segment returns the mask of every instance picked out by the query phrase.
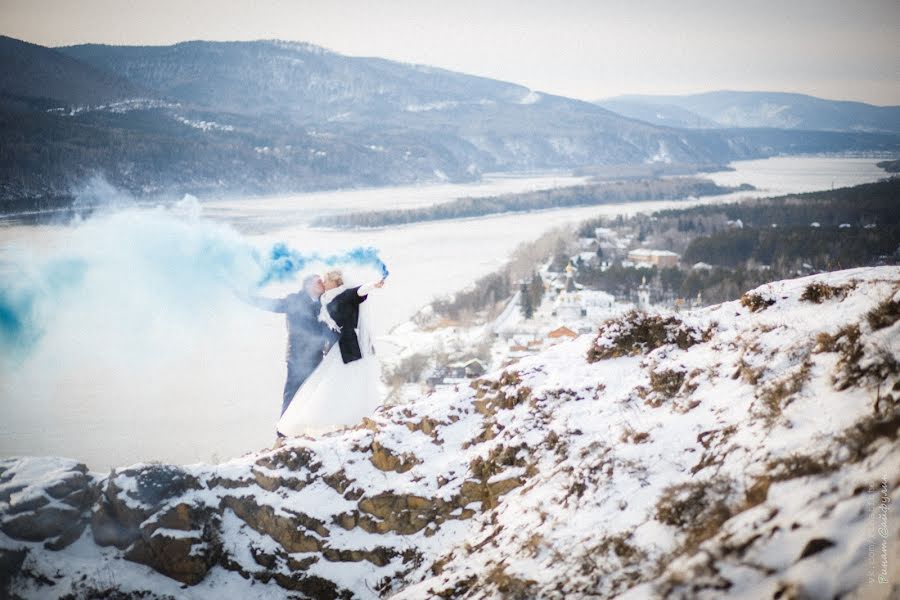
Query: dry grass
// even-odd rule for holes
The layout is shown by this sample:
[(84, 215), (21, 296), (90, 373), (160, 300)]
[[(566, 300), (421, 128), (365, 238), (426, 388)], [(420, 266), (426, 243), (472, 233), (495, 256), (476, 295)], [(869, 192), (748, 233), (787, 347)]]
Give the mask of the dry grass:
[(766, 369), (764, 366), (753, 366), (747, 360), (748, 355), (760, 354), (763, 351), (757, 342), (750, 343), (744, 342), (742, 345), (740, 354), (737, 363), (737, 367), (735, 371), (732, 375), (732, 379), (739, 379), (751, 385), (757, 385), (765, 373)]
[(712, 333), (708, 330), (702, 331), (687, 325), (675, 316), (652, 315), (638, 311), (633, 311), (622, 317), (608, 321), (601, 326), (594, 343), (587, 353), (587, 360), (591, 363), (606, 359), (644, 354), (665, 345), (672, 344), (683, 350), (709, 339)]
[(837, 438), (837, 442), (850, 451), (849, 462), (857, 462), (863, 459), (871, 453), (871, 447), (873, 443), (883, 438), (896, 441), (900, 427), (900, 413), (895, 409), (893, 414), (884, 416), (874, 414), (862, 419), (846, 430)]
[(620, 437), (620, 441), (624, 443), (632, 443), (637, 444), (646, 443), (650, 438), (649, 432), (638, 432), (629, 426), (625, 426)]
[(767, 474), (757, 479), (747, 492), (748, 508), (766, 500), (769, 488), (772, 483), (804, 477), (823, 475), (830, 473), (848, 464), (860, 462), (873, 452), (872, 444), (882, 439), (896, 440), (900, 431), (900, 412), (889, 416), (871, 415), (863, 418), (836, 437), (834, 442), (837, 446), (847, 450), (849, 455), (839, 460), (835, 458), (833, 450), (826, 450), (818, 455), (796, 454), (770, 461), (766, 465)]
[(809, 379), (812, 366), (811, 362), (807, 357), (798, 367), (778, 378), (768, 382), (757, 389), (756, 395), (763, 409), (756, 413), (762, 417), (769, 426), (773, 425), (781, 415), (784, 407), (790, 403), (791, 398), (802, 390), (805, 384)]
[(839, 286), (834, 286), (821, 282), (814, 282), (806, 286), (801, 296), (801, 300), (819, 304), (827, 300), (834, 298), (844, 299), (850, 291), (856, 288), (856, 283), (852, 282)]
[(692, 553), (704, 541), (715, 535), (721, 527), (732, 515), (732, 511), (729, 507), (729, 499), (734, 490), (731, 482), (723, 478), (715, 478), (707, 480), (677, 484), (666, 488), (656, 506), (656, 520), (680, 529), (685, 535), (682, 551)]
[(675, 397), (682, 388), (686, 377), (686, 372), (667, 369), (666, 370), (654, 371), (650, 371), (650, 389), (646, 398), (645, 403), (652, 407), (659, 407), (665, 402)]
[(510, 575), (506, 570), (506, 565), (501, 561), (492, 568), (488, 573), (483, 584), (487, 584), (493, 587), (500, 593), (501, 597), (514, 600), (529, 600), (535, 597), (535, 589), (537, 586), (537, 581), (528, 579), (523, 579)]
[(469, 469), (473, 476), (477, 479), (484, 481), (501, 472), (510, 467), (522, 467), (526, 466), (526, 462), (524, 458), (519, 458), (520, 451), (528, 448), (523, 444), (515, 446), (506, 446), (500, 445), (492, 449), (488, 454), (486, 458), (476, 457), (470, 462)]
[(872, 383), (879, 385), (890, 378), (900, 376), (900, 364), (891, 352), (884, 350), (876, 350), (873, 355), (867, 356), (859, 325), (848, 325), (833, 335), (822, 332), (817, 337), (816, 352), (835, 352), (839, 354), (838, 361), (832, 376), (832, 381), (836, 389), (841, 391), (853, 386), (859, 386)]
[(697, 437), (697, 442), (703, 446), (704, 450), (702, 457), (698, 462), (691, 470), (691, 474), (693, 475), (706, 468), (722, 465), (729, 451), (724, 449), (726, 445), (737, 430), (736, 425), (731, 425), (720, 429), (708, 430), (700, 433)]
[(460, 598), (464, 596), (474, 587), (477, 582), (477, 577), (473, 575), (456, 581), (452, 586), (436, 592), (434, 589), (429, 589), (427, 592), (437, 598), (451, 599), (452, 598)]
[(867, 313), (866, 318), (872, 330), (875, 331), (891, 326), (900, 318), (900, 301), (896, 301), (891, 298), (889, 298)]
[(475, 379), (470, 385), (475, 391), (476, 398), (473, 403), (474, 409), (485, 417), (481, 434), (463, 443), (463, 448), (468, 448), (476, 444), (491, 440), (502, 426), (497, 424), (495, 420), (496, 413), (501, 410), (509, 410), (533, 400), (531, 388), (521, 385), (521, 375), (515, 371), (504, 371), (497, 380), (483, 379)]
[(747, 292), (743, 295), (740, 300), (742, 306), (746, 307), (752, 312), (756, 312), (764, 310), (775, 303), (775, 299), (765, 298), (760, 294)]

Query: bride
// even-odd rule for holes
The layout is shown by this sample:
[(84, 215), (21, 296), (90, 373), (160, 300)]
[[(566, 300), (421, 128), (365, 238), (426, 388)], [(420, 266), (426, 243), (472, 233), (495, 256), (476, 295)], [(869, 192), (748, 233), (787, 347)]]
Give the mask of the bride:
[(373, 412), (380, 403), (380, 379), (379, 366), (375, 355), (368, 307), (365, 303), (368, 294), (384, 285), (384, 279), (361, 286), (349, 287), (345, 285), (341, 271), (335, 270), (324, 274), (323, 281), (325, 292), (320, 296), (321, 307), (319, 318), (338, 334), (338, 340), (329, 350), (319, 365), (298, 390), (293, 400), (278, 422), (277, 431), (286, 436), (321, 433), (343, 426), (354, 425)]

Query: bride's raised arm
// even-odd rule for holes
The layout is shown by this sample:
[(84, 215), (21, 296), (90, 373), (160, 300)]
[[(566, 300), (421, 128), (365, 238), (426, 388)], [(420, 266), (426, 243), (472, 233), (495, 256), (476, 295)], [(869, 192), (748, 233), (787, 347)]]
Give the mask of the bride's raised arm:
[(384, 283), (384, 279), (380, 279), (380, 280), (359, 286), (357, 292), (359, 296), (365, 296), (369, 294), (373, 289), (383, 287)]

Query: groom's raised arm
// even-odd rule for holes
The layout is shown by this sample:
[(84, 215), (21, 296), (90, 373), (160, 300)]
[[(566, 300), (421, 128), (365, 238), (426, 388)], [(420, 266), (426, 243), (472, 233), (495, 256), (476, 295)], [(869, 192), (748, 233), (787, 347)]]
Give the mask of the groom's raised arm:
[(277, 313), (283, 313), (287, 312), (288, 297), (280, 298), (267, 298), (259, 296), (251, 296), (253, 295), (245, 297), (248, 302), (261, 309)]

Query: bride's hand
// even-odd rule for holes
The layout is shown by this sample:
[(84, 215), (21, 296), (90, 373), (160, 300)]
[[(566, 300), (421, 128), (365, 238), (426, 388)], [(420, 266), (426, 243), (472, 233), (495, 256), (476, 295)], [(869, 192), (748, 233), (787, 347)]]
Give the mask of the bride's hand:
[(378, 283), (372, 284), (377, 288), (382, 288), (386, 280), (382, 279), (377, 282)]

